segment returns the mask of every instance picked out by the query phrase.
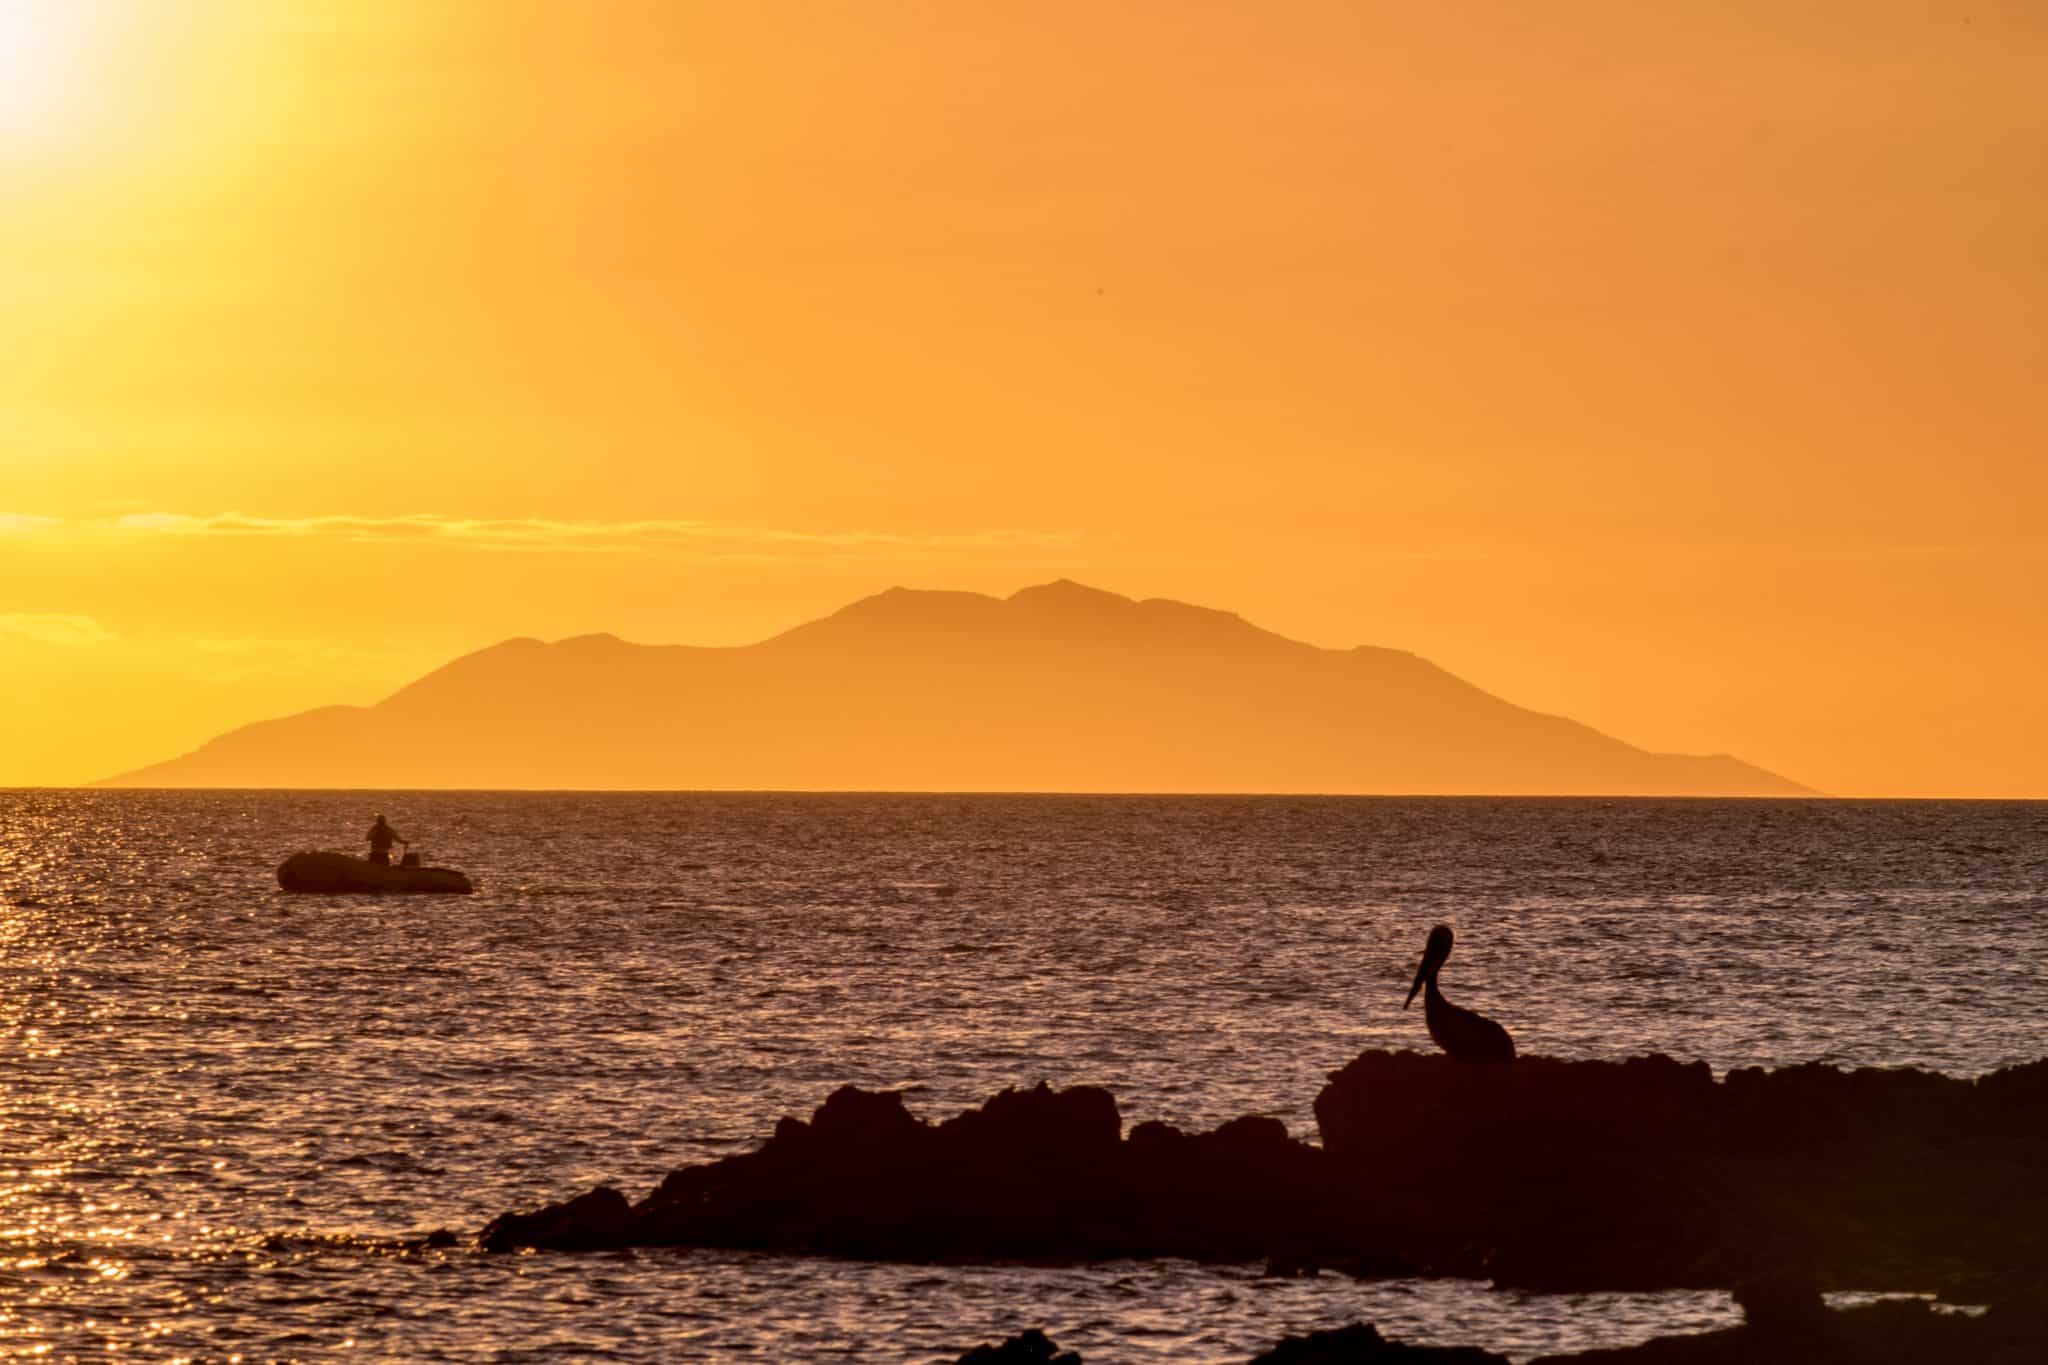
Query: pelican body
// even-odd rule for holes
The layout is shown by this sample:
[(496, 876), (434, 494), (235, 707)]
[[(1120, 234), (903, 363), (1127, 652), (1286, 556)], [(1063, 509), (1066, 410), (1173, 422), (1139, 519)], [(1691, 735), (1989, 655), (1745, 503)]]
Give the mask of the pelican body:
[(1452, 1004), (1441, 994), (1437, 975), (1451, 952), (1454, 937), (1450, 926), (1440, 925), (1432, 930), (1404, 1008), (1412, 1006), (1416, 993), (1425, 991), (1425, 1017), (1432, 1040), (1446, 1053), (1459, 1060), (1473, 1062), (1511, 1062), (1516, 1053), (1510, 1034), (1499, 1024), (1475, 1012)]

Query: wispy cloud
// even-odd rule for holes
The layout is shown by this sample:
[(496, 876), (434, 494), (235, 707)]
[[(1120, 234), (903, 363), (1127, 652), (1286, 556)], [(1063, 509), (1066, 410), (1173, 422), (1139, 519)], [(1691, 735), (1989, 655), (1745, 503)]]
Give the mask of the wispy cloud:
[(606, 553), (692, 548), (721, 556), (760, 557), (900, 549), (967, 551), (1067, 544), (1073, 538), (1066, 533), (1004, 528), (928, 534), (852, 529), (813, 531), (675, 519), (608, 521), (529, 518), (469, 518), (427, 513), (390, 517), (349, 516), (271, 517), (230, 512), (201, 516), (182, 513), (136, 512), (113, 517), (71, 521), (54, 518), (0, 515), (0, 529), (125, 537), (330, 538), (353, 542), (408, 542), (487, 550)]
[(31, 613), (0, 614), (0, 635), (30, 640), (39, 643), (63, 646), (81, 646), (112, 642), (116, 637), (91, 616), (71, 614)]
[(58, 529), (66, 525), (62, 519), (53, 517), (10, 513), (0, 513), (0, 536), (27, 535)]

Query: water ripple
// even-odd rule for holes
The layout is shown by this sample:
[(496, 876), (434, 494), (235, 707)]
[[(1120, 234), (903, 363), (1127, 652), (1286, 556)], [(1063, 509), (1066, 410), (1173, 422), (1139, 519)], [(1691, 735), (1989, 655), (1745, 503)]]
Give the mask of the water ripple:
[[(783, 1360), (943, 1358), (1030, 1325), (1107, 1360), (1239, 1361), (1283, 1334), (1367, 1317), (1392, 1335), (1534, 1353), (1722, 1325), (1733, 1313), (1720, 1294), (1532, 1298), (1456, 1283), (1260, 1280), (1251, 1266), (921, 1267), (686, 1252), (571, 1259), (408, 1248), (405, 1241), (605, 1180), (643, 1191), (673, 1165), (742, 1150), (841, 1083), (907, 1089), (917, 1110), (939, 1117), (1014, 1082), (1103, 1083), (1127, 1117), (1205, 1126), (1242, 1113), (1273, 1113), (1304, 1134), (1322, 1078), (1365, 1046), (1425, 1046), (1417, 1013), (1399, 1009), (1426, 928), (1447, 919), (1461, 932), (1446, 991), (1512, 1023), (1523, 1051), (1598, 1057), (1659, 1050), (1728, 1067), (1819, 1059), (1979, 1073), (2038, 1054), (2038, 1001), (2048, 997), (2048, 806), (1992, 803), (1855, 803), (0, 792), (0, 1355), (135, 1354), (448, 1360), (572, 1353), (645, 1361), (746, 1354)], [(271, 875), (286, 852), (343, 842), (374, 805), (481, 883), (475, 898), (421, 902), (285, 897)]]

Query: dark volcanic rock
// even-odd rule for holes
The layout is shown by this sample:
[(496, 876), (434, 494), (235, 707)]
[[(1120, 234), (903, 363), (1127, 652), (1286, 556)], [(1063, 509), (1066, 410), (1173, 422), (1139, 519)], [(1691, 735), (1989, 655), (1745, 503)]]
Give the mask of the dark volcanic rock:
[(1256, 1357), (1249, 1365), (1410, 1365), (1508, 1365), (1506, 1357), (1475, 1348), (1414, 1346), (1383, 1339), (1372, 1324), (1356, 1323), (1346, 1327), (1285, 1338), (1272, 1349)]
[(1473, 1066), (1422, 1054), (1366, 1052), (1334, 1076), (1315, 1102), (1324, 1144), (1333, 1162), (1362, 1180), (1398, 1173), (1380, 1198), (1381, 1215), (1437, 1270), (1505, 1278), (1534, 1288), (1599, 1283), (1614, 1289), (1689, 1283), (1695, 1264), (1717, 1245), (1695, 1163), (1679, 1158), (1689, 1128), (1712, 1103), (1716, 1083), (1705, 1063), (1684, 1066), (1660, 1055), (1613, 1064), (1526, 1057), (1505, 1068)]
[(1812, 1330), (1825, 1322), (1828, 1311), (1820, 1290), (1809, 1277), (1780, 1275), (1755, 1278), (1736, 1285), (1733, 1296), (1743, 1312), (1746, 1326), (1770, 1332), (1799, 1332)]
[(1042, 1083), (1029, 1090), (1008, 1090), (936, 1126), (910, 1115), (900, 1095), (841, 1088), (806, 1122), (785, 1118), (759, 1151), (672, 1172), (652, 1194), (628, 1210), (616, 1192), (603, 1190), (530, 1214), (502, 1215), (482, 1232), (485, 1247), (575, 1249), (606, 1245), (690, 1245), (785, 1250), (895, 1259), (1027, 1258), (1065, 1260), (1164, 1255), (1217, 1259), (1323, 1259), (1348, 1244), (1352, 1222), (1335, 1196), (1320, 1149), (1291, 1139), (1277, 1119), (1241, 1118), (1213, 1132), (1189, 1135), (1164, 1124), (1144, 1124), (1126, 1140), (1113, 1096), (1094, 1087), (1053, 1090)]
[(1612, 1289), (1761, 1284), (1938, 1290), (2027, 1283), (2048, 1247), (2048, 1061), (1968, 1082), (1910, 1070), (1738, 1072), (1717, 1084), (1706, 1067), (1653, 1056), (1612, 1063), (1525, 1058), (1510, 1066), (1474, 1067), (1440, 1056), (1367, 1052), (1334, 1076), (1315, 1103), (1325, 1146), (1303, 1144), (1272, 1118), (1240, 1118), (1204, 1134), (1146, 1122), (1124, 1137), (1114, 1098), (1097, 1088), (1008, 1090), (937, 1125), (909, 1114), (900, 1095), (841, 1088), (806, 1122), (785, 1118), (759, 1151), (673, 1172), (637, 1206), (608, 1189), (532, 1214), (502, 1216), (483, 1232), (485, 1246), (702, 1245), (921, 1260), (1013, 1258), (1075, 1260), (1164, 1255), (1258, 1261), (1292, 1274), (1324, 1267), (1360, 1274), (1460, 1273), (1538, 1289)]
[(985, 1344), (974, 1348), (959, 1357), (957, 1365), (1082, 1365), (1082, 1357), (1075, 1352), (1062, 1352), (1040, 1329), (1029, 1329), (996, 1345)]
[(1650, 1056), (1613, 1064), (1526, 1058), (1508, 1067), (1472, 1067), (1410, 1053), (1366, 1052), (1334, 1077), (1315, 1103), (1326, 1150), (1341, 1180), (1381, 1186), (1373, 1206), (1383, 1229), (1436, 1268), (1533, 1288), (1717, 1286), (1790, 1271), (1830, 1286), (1934, 1289), (1965, 1266), (1981, 1272), (2039, 1264), (2048, 1247), (2048, 1061), (1970, 1081), (1911, 1070), (1840, 1070), (1816, 1066), (1734, 1073), (1717, 1084), (1706, 1066)]
[(604, 1185), (563, 1203), (552, 1205), (530, 1214), (505, 1214), (492, 1221), (481, 1233), (478, 1241), (488, 1250), (505, 1250), (521, 1246), (555, 1250), (587, 1250), (611, 1248), (631, 1244), (634, 1212), (622, 1192)]
[(1160, 1125), (1146, 1125), (1125, 1142), (1114, 1098), (1093, 1086), (1056, 1091), (1042, 1084), (1028, 1091), (1005, 1090), (982, 1106), (934, 1126), (908, 1115), (899, 1096), (841, 1089), (806, 1123), (785, 1119), (762, 1150), (674, 1173), (636, 1210), (635, 1239), (641, 1242), (774, 1248), (911, 1259), (1002, 1257), (1081, 1259), (1136, 1255), (1259, 1256), (1273, 1250), (1275, 1231), (1299, 1221), (1270, 1207), (1288, 1191), (1320, 1187), (1321, 1152), (1290, 1139), (1276, 1122), (1242, 1120), (1215, 1133), (1189, 1136)]

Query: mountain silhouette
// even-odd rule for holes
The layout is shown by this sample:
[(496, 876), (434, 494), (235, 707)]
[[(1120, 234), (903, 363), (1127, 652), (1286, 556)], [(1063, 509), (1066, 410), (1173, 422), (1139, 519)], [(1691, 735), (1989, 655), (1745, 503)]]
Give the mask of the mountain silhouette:
[(1802, 786), (1732, 758), (1648, 753), (1568, 719), (1536, 713), (1492, 696), (1411, 653), (1383, 648), (1324, 649), (1285, 639), (1227, 613), (1161, 599), (1138, 601), (1063, 580), (1000, 598), (965, 592), (890, 590), (757, 644), (739, 647), (641, 646), (600, 634), (561, 640), (512, 639), (449, 663), (371, 707), (332, 706), (231, 731), (184, 756), (109, 780), (120, 786), (610, 789), (713, 789), (1687, 795), (1812, 795)]

